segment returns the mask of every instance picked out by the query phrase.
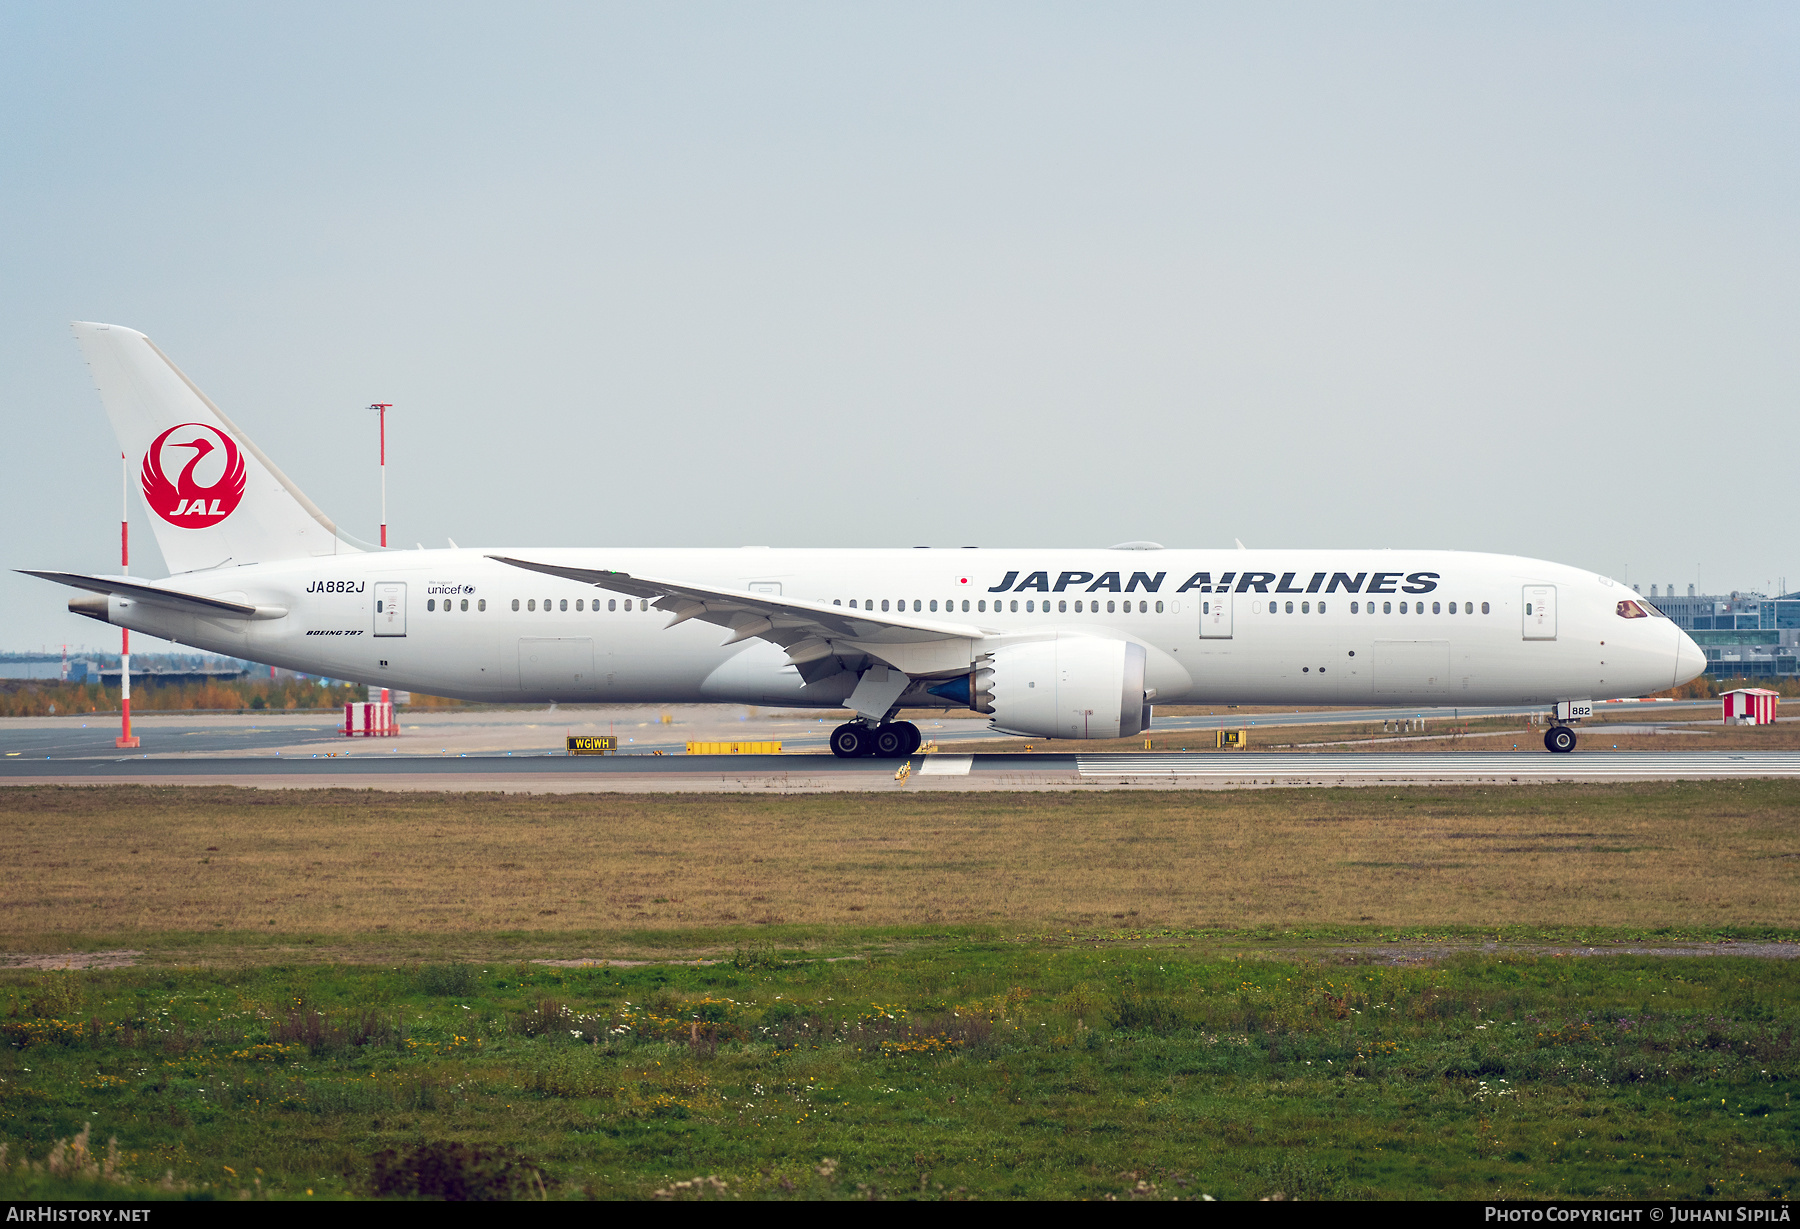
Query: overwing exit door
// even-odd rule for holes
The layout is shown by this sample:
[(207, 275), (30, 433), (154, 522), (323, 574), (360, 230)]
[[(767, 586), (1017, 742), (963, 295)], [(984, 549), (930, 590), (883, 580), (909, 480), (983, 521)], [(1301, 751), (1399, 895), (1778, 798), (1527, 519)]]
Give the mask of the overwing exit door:
[(406, 585), (401, 582), (384, 582), (374, 585), (375, 604), (374, 611), (374, 636), (402, 637), (406, 636)]

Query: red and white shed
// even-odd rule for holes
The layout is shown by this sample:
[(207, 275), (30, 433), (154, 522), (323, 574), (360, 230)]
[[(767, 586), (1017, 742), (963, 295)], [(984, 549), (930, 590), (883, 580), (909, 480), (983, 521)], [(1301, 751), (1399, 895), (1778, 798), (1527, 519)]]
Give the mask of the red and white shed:
[(1722, 698), (1724, 724), (1762, 725), (1775, 723), (1779, 695), (1776, 691), (1758, 688), (1746, 688), (1723, 693)]
[(397, 736), (399, 731), (394, 719), (394, 707), (393, 703), (369, 702), (347, 702), (346, 707), (345, 723), (340, 729), (345, 736)]

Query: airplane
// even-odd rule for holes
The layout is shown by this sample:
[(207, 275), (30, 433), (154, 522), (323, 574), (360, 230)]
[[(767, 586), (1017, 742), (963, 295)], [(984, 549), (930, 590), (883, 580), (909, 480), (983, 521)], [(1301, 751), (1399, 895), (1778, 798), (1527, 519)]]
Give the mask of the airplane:
[(921, 745), (918, 727), (895, 717), (902, 708), (973, 709), (1004, 734), (1094, 740), (1133, 737), (1151, 726), (1153, 705), (1546, 706), (1546, 749), (1568, 753), (1595, 700), (1640, 696), (1688, 682), (1707, 668), (1701, 648), (1649, 601), (1612, 579), (1579, 568), (1516, 556), (1435, 550), (1167, 549), (1148, 541), (1101, 548), (820, 549), (724, 548), (383, 549), (354, 538), (323, 512), (143, 332), (83, 321), (72, 325), (120, 445), (131, 461), (169, 576), (163, 579), (28, 570), (81, 591), (70, 611), (197, 648), (329, 678), (490, 703), (737, 703), (853, 712), (829, 737), (836, 756), (902, 758)]

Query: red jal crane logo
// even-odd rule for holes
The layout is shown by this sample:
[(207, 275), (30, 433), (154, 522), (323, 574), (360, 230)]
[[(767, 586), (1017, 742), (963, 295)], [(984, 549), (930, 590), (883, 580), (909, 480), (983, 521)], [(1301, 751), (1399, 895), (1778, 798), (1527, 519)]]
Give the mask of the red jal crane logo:
[[(216, 428), (200, 423), (181, 423), (156, 437), (144, 457), (140, 479), (147, 504), (156, 514), (169, 523), (184, 528), (203, 528), (221, 523), (239, 504), (246, 486), (246, 465), (235, 443)], [(171, 465), (180, 467), (178, 476), (172, 480), (169, 476)], [(214, 479), (208, 484), (201, 484), (205, 476)], [(187, 449), (193, 452), (184, 458)]]

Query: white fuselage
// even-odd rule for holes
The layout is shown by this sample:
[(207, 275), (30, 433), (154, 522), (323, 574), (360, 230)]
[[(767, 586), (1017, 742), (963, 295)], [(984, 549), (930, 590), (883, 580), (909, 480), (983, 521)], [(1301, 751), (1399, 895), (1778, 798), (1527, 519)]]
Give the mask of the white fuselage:
[(853, 681), (807, 686), (779, 646), (756, 638), (722, 647), (720, 627), (693, 620), (665, 630), (671, 616), (637, 598), (495, 562), (495, 553), (868, 609), (899, 608), (975, 625), (996, 645), (1053, 634), (1102, 636), (1141, 643), (1156, 704), (1493, 705), (1636, 696), (1667, 688), (1704, 668), (1700, 649), (1666, 617), (1621, 618), (1618, 604), (1636, 594), (1588, 571), (1519, 557), (1443, 551), (638, 549), (458, 550), (344, 554), (186, 573), (166, 582), (169, 588), (268, 608), (264, 618), (214, 618), (116, 596), (108, 600), (109, 621), (186, 644), (311, 674), (476, 701), (665, 703), (724, 702), (829, 707), (841, 703)]

